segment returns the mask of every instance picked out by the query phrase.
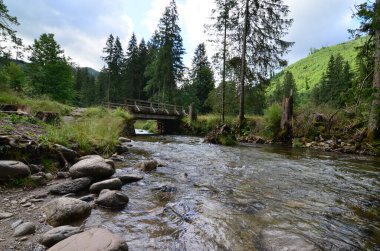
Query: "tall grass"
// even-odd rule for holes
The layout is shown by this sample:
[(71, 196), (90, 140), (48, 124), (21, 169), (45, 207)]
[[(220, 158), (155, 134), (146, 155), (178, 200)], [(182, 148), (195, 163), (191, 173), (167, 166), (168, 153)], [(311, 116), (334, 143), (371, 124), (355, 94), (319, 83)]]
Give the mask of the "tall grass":
[(73, 108), (67, 105), (54, 101), (50, 100), (48, 97), (44, 96), (33, 99), (7, 89), (0, 89), (0, 104), (9, 104), (26, 106), (31, 111), (28, 111), (34, 114), (40, 111), (43, 111), (57, 113), (60, 115), (66, 115), (70, 113), (73, 109)]
[(115, 148), (118, 143), (118, 139), (122, 132), (125, 122), (131, 118), (131, 117), (127, 111), (120, 109), (114, 110), (114, 111), (99, 107), (92, 108), (88, 108), (83, 117), (72, 122), (67, 122), (58, 127), (49, 126), (46, 141), (56, 143), (69, 147), (71, 147), (76, 144), (80, 153), (84, 154), (91, 153), (98, 153), (104, 155), (108, 155), (114, 152)]

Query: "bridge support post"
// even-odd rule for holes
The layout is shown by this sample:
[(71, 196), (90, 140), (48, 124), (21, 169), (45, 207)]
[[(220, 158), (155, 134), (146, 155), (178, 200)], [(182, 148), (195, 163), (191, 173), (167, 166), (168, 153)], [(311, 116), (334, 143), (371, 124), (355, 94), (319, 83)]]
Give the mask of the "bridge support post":
[(128, 136), (129, 137), (134, 136), (136, 135), (134, 125), (134, 123), (137, 121), (133, 120), (129, 120), (129, 122), (128, 120), (124, 126), (123, 131), (124, 132), (122, 132), (124, 136)]
[(190, 122), (192, 123), (196, 121), (197, 120), (197, 116), (196, 112), (195, 105), (194, 103), (191, 103), (189, 107), (189, 112)]
[(162, 134), (176, 134), (180, 133), (180, 124), (181, 120), (179, 119), (177, 120), (157, 120), (157, 128), (159, 133)]

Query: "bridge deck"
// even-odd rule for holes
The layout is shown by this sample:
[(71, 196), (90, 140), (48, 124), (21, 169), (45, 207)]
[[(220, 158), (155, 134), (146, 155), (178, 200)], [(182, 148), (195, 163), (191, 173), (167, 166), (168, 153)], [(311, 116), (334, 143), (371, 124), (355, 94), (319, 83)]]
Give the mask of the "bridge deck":
[(127, 99), (124, 104), (118, 103), (109, 103), (105, 104), (110, 108), (116, 108), (121, 107), (127, 109), (131, 113), (133, 117), (137, 119), (168, 120), (173, 120), (177, 119), (182, 116), (186, 115), (185, 109), (181, 106), (167, 104), (147, 101), (139, 100), (135, 100)]

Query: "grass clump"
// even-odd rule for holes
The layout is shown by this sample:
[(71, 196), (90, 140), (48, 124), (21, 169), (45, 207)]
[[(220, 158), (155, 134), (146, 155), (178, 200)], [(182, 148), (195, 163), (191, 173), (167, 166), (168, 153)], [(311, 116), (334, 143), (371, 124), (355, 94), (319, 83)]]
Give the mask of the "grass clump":
[(148, 120), (142, 121), (144, 120), (137, 120), (134, 125), (136, 129), (142, 129), (150, 132), (151, 133), (158, 133), (157, 126), (157, 122), (153, 120)]
[(275, 139), (278, 135), (280, 131), (280, 127), (281, 121), (282, 111), (281, 107), (277, 104), (272, 104), (264, 113), (264, 119), (265, 123), (264, 132), (263, 130), (264, 135), (270, 138)]
[(119, 109), (113, 111), (102, 107), (88, 108), (83, 117), (72, 122), (63, 123), (60, 127), (48, 127), (47, 140), (48, 142), (57, 143), (71, 148), (73, 145), (77, 145), (78, 151), (83, 154), (90, 153), (96, 153), (104, 155), (108, 155), (113, 153), (117, 144), (119, 143), (118, 139), (122, 132), (125, 122), (131, 117), (127, 111), (123, 111)]
[(50, 100), (49, 98), (45, 96), (32, 98), (29, 98), (21, 94), (11, 91), (7, 89), (0, 89), (0, 104), (8, 104), (25, 106), (32, 114), (36, 114), (37, 112), (42, 111), (56, 113), (62, 116), (69, 114), (73, 108), (67, 105), (54, 101)]

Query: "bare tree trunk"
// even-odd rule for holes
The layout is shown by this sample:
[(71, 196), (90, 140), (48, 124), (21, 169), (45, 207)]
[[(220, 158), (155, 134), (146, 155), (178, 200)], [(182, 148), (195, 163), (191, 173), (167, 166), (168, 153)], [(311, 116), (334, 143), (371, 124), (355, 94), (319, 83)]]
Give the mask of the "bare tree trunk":
[(222, 124), (226, 123), (225, 122), (225, 89), (226, 71), (226, 59), (227, 33), (227, 25), (228, 11), (226, 5), (226, 0), (225, 2), (225, 7), (224, 26), (224, 32), (223, 51), (223, 60), (222, 87), (222, 107), (221, 116)]
[(241, 132), (242, 128), (244, 121), (244, 87), (245, 83), (246, 67), (246, 51), (247, 37), (249, 25), (248, 21), (249, 11), (249, 0), (246, 0), (245, 12), (244, 25), (243, 41), (242, 48), (241, 64), (240, 85), (240, 99), (239, 120), (239, 124), (240, 130)]
[(281, 141), (284, 143), (289, 143), (292, 141), (293, 135), (292, 125), (293, 113), (293, 90), (291, 90), (290, 95), (289, 97), (284, 97), (282, 108), (283, 108), (281, 122)]
[(373, 96), (373, 100), (370, 114), (368, 126), (368, 138), (373, 139), (380, 139), (380, 31), (379, 27), (380, 21), (380, 0), (376, 0), (375, 13), (375, 21), (374, 19), (376, 29), (375, 32), (376, 45), (375, 52), (375, 61), (373, 83), (373, 89), (374, 93)]

